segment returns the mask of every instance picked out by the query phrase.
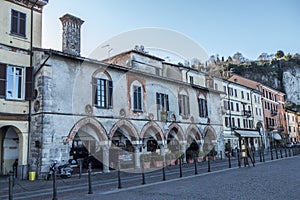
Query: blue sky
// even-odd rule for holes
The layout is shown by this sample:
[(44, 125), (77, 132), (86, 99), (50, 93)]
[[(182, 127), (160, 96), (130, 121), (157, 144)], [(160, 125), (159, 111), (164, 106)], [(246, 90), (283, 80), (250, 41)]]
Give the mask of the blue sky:
[(50, 0), (48, 5), (44, 8), (43, 19), (43, 47), (61, 50), (61, 38), (62, 30), (59, 18), (67, 13), (80, 17), (85, 22), (82, 27), (81, 36), (81, 52), (82, 56), (88, 57), (97, 47), (113, 37), (132, 30), (152, 27), (170, 30), (180, 33), (189, 38), (201, 46), (206, 51), (208, 55), (218, 54), (225, 57), (231, 56), (236, 52), (240, 52), (247, 58), (254, 60), (263, 52), (270, 53), (275, 53), (279, 49), (292, 54), (300, 52), (300, 1), (296, 0), (251, 0), (247, 1), (235, 0), (150, 0), (74, 0), (70, 1), (54, 0)]

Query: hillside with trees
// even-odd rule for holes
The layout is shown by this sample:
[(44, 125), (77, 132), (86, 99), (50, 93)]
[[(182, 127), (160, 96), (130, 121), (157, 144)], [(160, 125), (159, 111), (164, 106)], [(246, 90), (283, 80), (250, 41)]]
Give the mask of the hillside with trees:
[(231, 57), (229, 57), (225, 60), (222, 56), (221, 60), (218, 55), (214, 55), (210, 57), (209, 61), (205, 65), (205, 71), (213, 76), (216, 76), (222, 78), (228, 78), (233, 74), (237, 74), (242, 76), (262, 83), (270, 87), (283, 92), (286, 93), (286, 99), (288, 104), (292, 109), (295, 108), (300, 112), (300, 55), (297, 53), (293, 55), (289, 54), (285, 55), (283, 51), (279, 50), (275, 54), (271, 54), (263, 53), (258, 56), (257, 60), (251, 61), (238, 52)]

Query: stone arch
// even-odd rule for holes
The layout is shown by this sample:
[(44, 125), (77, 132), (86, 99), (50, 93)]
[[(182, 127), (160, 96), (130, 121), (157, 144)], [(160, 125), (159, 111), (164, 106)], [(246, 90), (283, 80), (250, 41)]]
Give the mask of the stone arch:
[(215, 131), (213, 127), (209, 125), (205, 127), (204, 132), (204, 138), (207, 137), (211, 137), (211, 139), (216, 140), (217, 138), (216, 132)]
[(108, 80), (112, 80), (111, 76), (110, 75), (106, 70), (107, 69), (101, 68), (97, 69), (92, 75), (93, 78), (96, 78), (98, 74), (102, 73), (106, 76)]
[(140, 137), (141, 139), (145, 137), (147, 130), (152, 129), (150, 130), (154, 131), (158, 133), (156, 135), (160, 136), (156, 138), (160, 141), (164, 140), (164, 136), (162, 130), (157, 123), (156, 123), (152, 121), (151, 121), (149, 122), (145, 125), (144, 126), (142, 130), (141, 131)]
[(5, 175), (9, 173), (9, 171), (13, 171), (13, 165), (16, 160), (18, 160), (19, 165), (23, 165), (27, 157), (24, 153), (24, 150), (27, 154), (27, 145), (28, 147), (27, 138), (27, 136), (25, 141), (25, 137), (19, 128), (13, 125), (7, 125), (0, 127), (0, 153), (1, 151), (0, 158), (0, 173)]
[(203, 151), (208, 153), (210, 151), (214, 148), (217, 142), (217, 136), (213, 127), (209, 125), (205, 127), (204, 132), (204, 140)]
[(96, 133), (100, 141), (108, 141), (108, 139), (106, 131), (102, 125), (99, 121), (91, 117), (87, 117), (78, 121), (72, 128), (68, 136), (67, 140), (74, 140), (74, 138), (76, 134), (80, 129), (81, 128), (86, 125), (90, 125)]
[(130, 121), (123, 119), (121, 120), (120, 120), (116, 123), (115, 123), (111, 129), (109, 134), (110, 138), (112, 138), (117, 130), (120, 128), (125, 128), (125, 129), (129, 135), (132, 142), (133, 141), (138, 141), (139, 139), (138, 133), (136, 128), (135, 127)]
[(189, 93), (186, 87), (180, 87), (178, 90), (178, 94), (181, 94), (189, 96)]
[(167, 139), (170, 133), (173, 129), (177, 130), (177, 136), (180, 142), (182, 142), (186, 140), (184, 133), (182, 129), (177, 123), (173, 122), (168, 128), (168, 131), (166, 135), (166, 137)]
[(189, 136), (190, 136), (197, 141), (201, 140), (202, 138), (202, 137), (201, 133), (199, 129), (196, 125), (192, 124), (188, 127), (188, 128), (186, 132), (188, 137)]

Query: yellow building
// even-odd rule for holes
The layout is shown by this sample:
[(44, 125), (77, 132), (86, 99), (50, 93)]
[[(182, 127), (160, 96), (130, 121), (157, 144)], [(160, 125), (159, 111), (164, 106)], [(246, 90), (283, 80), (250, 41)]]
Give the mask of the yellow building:
[(23, 178), (27, 176), (28, 167), (28, 149), (30, 144), (28, 140), (30, 132), (30, 128), (29, 119), (31, 107), (29, 100), (33, 97), (32, 84), (33, 77), (31, 60), (31, 51), (33, 47), (41, 47), (42, 23), (42, 12), (43, 8), (48, 2), (48, 0), (0, 0), (0, 22), (1, 26), (0, 33), (0, 174), (7, 174), (13, 170), (13, 165), (18, 161), (15, 169), (19, 178)]

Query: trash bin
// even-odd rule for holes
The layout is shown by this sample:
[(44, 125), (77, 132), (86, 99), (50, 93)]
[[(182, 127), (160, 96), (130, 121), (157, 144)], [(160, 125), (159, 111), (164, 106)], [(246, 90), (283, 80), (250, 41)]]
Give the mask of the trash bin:
[(29, 172), (29, 179), (30, 181), (34, 181), (36, 177), (36, 172)]

